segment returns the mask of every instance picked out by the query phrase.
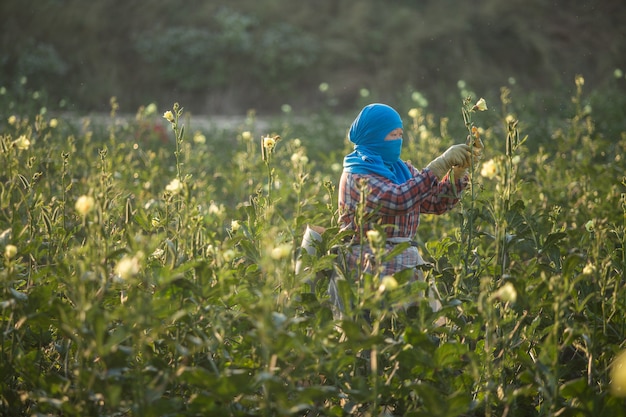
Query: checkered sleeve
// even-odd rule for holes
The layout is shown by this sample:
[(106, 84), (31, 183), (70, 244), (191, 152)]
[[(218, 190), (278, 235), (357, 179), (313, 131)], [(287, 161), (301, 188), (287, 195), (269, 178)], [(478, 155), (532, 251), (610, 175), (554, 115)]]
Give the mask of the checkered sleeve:
[[(381, 215), (400, 215), (415, 211), (420, 212), (440, 214), (449, 210), (458, 202), (461, 192), (467, 185), (467, 179), (458, 179), (454, 187), (447, 176), (440, 182), (429, 169), (418, 171), (410, 165), (408, 166), (414, 176), (403, 184), (396, 184), (386, 178), (375, 175), (361, 176), (355, 175), (354, 180), (359, 182), (359, 177), (367, 179), (367, 187), (366, 206), (376, 210)], [(349, 187), (355, 194), (351, 198), (358, 199), (358, 187)]]
[[(421, 213), (438, 214), (444, 213), (455, 207), (461, 197), (461, 193), (467, 186), (469, 182), (468, 176), (466, 175), (462, 178), (456, 179), (453, 183), (448, 173), (440, 182), (435, 178), (436, 185), (434, 185), (431, 193), (421, 201)], [(434, 177), (434, 174), (427, 168), (422, 171), (422, 173), (428, 171), (428, 174)]]

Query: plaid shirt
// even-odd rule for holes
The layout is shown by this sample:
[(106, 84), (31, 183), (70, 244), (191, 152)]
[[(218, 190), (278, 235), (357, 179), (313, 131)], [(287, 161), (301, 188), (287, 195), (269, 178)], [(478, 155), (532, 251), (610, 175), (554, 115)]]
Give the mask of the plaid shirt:
[[(359, 231), (355, 217), (361, 197), (360, 190), (364, 185), (368, 191), (364, 198), (364, 212), (367, 220), (363, 226), (364, 233), (372, 229), (374, 224), (384, 226), (386, 238), (396, 238), (411, 240), (415, 238), (419, 222), (420, 213), (442, 214), (450, 210), (458, 203), (461, 191), (467, 187), (468, 176), (455, 181), (456, 191), (447, 175), (441, 182), (427, 167), (420, 172), (410, 164), (406, 163), (413, 177), (403, 184), (396, 184), (384, 177), (372, 174), (354, 174), (344, 172), (340, 180), (338, 200), (341, 230)], [(371, 249), (368, 244), (359, 245), (360, 237), (356, 234), (354, 243), (347, 255), (347, 267), (349, 271), (357, 271), (359, 267), (371, 273), (373, 257)], [(381, 276), (389, 275), (402, 270), (415, 267), (423, 262), (416, 247), (410, 247), (385, 265)], [(387, 248), (391, 249), (394, 244), (388, 241)]]

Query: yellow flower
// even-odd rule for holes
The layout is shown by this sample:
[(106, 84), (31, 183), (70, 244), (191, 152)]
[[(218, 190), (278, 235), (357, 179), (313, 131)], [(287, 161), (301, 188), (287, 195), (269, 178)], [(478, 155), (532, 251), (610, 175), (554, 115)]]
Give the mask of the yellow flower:
[(166, 191), (176, 194), (181, 191), (183, 187), (183, 183), (177, 178), (175, 178), (165, 187)]
[(95, 201), (93, 197), (85, 195), (81, 195), (77, 200), (75, 204), (75, 209), (80, 215), (85, 216), (93, 209), (95, 205)]
[(273, 152), (277, 142), (280, 140), (280, 136), (277, 135), (273, 137), (269, 136), (262, 137), (262, 157), (263, 161), (268, 162)]
[(307, 156), (303, 154), (303, 151), (299, 151), (291, 155), (291, 162), (295, 165), (305, 165), (307, 164), (309, 160)]
[(377, 230), (370, 230), (366, 232), (366, 234), (367, 238), (370, 243), (370, 244), (374, 245), (379, 244), (382, 242), (382, 237), (379, 231)]
[(19, 150), (27, 150), (30, 146), (30, 141), (25, 135), (21, 135), (13, 143)]
[(486, 103), (487, 102), (483, 99), (485, 98), (480, 98), (473, 107), (472, 110), (484, 111), (488, 110)]
[(595, 222), (594, 220), (590, 220), (585, 223), (585, 229), (589, 232), (591, 233), (595, 231)]
[(206, 142), (206, 137), (200, 132), (198, 131), (194, 133), (193, 139), (194, 143), (201, 144), (207, 143)]
[(396, 279), (392, 276), (391, 275), (387, 275), (382, 278), (381, 283), (378, 289), (379, 292), (382, 293), (388, 290), (393, 290), (397, 288), (398, 287), (398, 283)]
[(241, 136), (244, 141), (248, 141), (252, 139), (252, 135), (250, 131), (245, 131), (241, 133)]
[(413, 119), (417, 118), (419, 115), (419, 109), (415, 108), (411, 108), (408, 113), (409, 117), (410, 117)]
[(208, 209), (209, 214), (220, 215), (221, 215), (224, 210), (224, 209), (223, 205), (219, 205), (213, 201), (211, 201), (211, 202)]
[(275, 146), (276, 144), (276, 139), (272, 137), (268, 136), (267, 136), (263, 138), (263, 147), (266, 149), (271, 151)]
[(616, 358), (613, 362), (611, 366), (610, 377), (611, 378), (610, 385), (610, 389), (612, 394), (618, 397), (626, 397), (626, 351), (622, 351)]
[(232, 232), (236, 232), (240, 227), (240, 222), (237, 220), (232, 220), (231, 223), (231, 230)]
[(140, 262), (140, 256), (130, 256), (126, 255), (118, 262), (115, 268), (115, 271), (118, 276), (124, 280), (126, 280), (136, 275), (140, 272), (141, 267)]
[(54, 129), (55, 128), (58, 126), (58, 120), (55, 118), (54, 118), (49, 121), (49, 127)]
[(507, 282), (494, 293), (494, 297), (499, 299), (505, 302), (515, 303), (517, 296), (517, 292), (515, 288), (512, 283)]
[(163, 117), (171, 123), (173, 123), (175, 122), (175, 118), (172, 112), (170, 111), (166, 111), (163, 115)]
[(292, 248), (290, 244), (280, 244), (272, 249), (270, 255), (272, 259), (277, 260), (283, 259), (287, 257), (291, 254), (291, 248)]
[(586, 264), (582, 271), (583, 275), (591, 275), (596, 271), (596, 267), (591, 263), (590, 262)]
[(17, 121), (17, 117), (15, 115), (11, 115), (8, 119), (8, 123), (11, 125), (14, 125)]
[(18, 250), (16, 246), (11, 244), (7, 244), (5, 248), (5, 254), (4, 254), (6, 259), (9, 260), (13, 258), (17, 255)]
[(496, 176), (497, 172), (497, 167), (495, 162), (492, 158), (491, 160), (485, 162), (482, 166), (481, 173), (480, 171), (481, 176), (486, 177), (484, 178), (492, 179)]
[(157, 109), (157, 107), (155, 103), (150, 103), (149, 105), (145, 107), (144, 114), (146, 116), (148, 116), (156, 113)]
[(228, 249), (222, 253), (222, 256), (225, 262), (229, 262), (233, 260), (235, 256), (236, 255), (234, 250), (230, 249)]

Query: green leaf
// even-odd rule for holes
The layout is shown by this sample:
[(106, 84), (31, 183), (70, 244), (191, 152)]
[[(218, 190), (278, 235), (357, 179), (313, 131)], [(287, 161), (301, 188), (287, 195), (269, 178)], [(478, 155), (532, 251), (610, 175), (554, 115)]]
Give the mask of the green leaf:
[(468, 354), (468, 346), (464, 344), (448, 342), (441, 345), (435, 350), (434, 363), (438, 368), (459, 368), (465, 365), (464, 355)]
[(562, 241), (566, 236), (567, 238), (567, 233), (563, 232), (557, 232), (553, 233), (550, 233), (546, 238), (543, 243), (542, 247), (544, 251), (552, 247), (556, 247), (558, 242)]
[(397, 244), (393, 245), (393, 249), (386, 253), (385, 254), (384, 258), (383, 256), (383, 261), (385, 262), (390, 260), (394, 258), (398, 255), (402, 253), (411, 246), (409, 242), (404, 242)]
[(560, 385), (560, 393), (564, 398), (569, 400), (578, 399), (582, 399), (589, 398), (590, 393), (591, 394), (585, 378), (579, 378), (570, 380)]
[(9, 291), (15, 300), (20, 301), (25, 301), (28, 299), (28, 295), (13, 288), (9, 288)]

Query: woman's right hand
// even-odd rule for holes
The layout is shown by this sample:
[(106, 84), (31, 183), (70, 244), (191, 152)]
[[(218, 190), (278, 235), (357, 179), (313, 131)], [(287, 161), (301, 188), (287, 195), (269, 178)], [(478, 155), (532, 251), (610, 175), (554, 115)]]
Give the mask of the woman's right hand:
[(471, 165), (471, 153), (470, 146), (466, 144), (458, 144), (450, 147), (441, 155), (429, 163), (427, 167), (434, 173), (437, 178), (441, 180), (445, 175), (453, 166), (468, 167)]
[(471, 166), (471, 149), (469, 145), (465, 144), (458, 144), (452, 146), (445, 151), (442, 155), (443, 159), (447, 164), (449, 169), (454, 166), (467, 167)]

